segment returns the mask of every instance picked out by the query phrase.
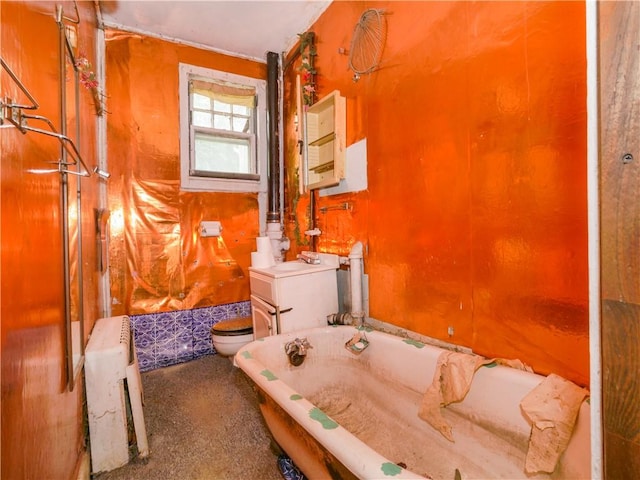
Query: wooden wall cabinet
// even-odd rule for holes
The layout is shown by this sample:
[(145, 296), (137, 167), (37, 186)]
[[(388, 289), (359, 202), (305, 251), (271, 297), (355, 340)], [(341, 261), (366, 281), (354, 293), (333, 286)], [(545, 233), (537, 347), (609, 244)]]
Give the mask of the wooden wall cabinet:
[(339, 91), (333, 91), (315, 104), (309, 107), (305, 115), (305, 127), (306, 131), (305, 146), (306, 159), (305, 164), (305, 190), (312, 190), (337, 185), (344, 176), (345, 169), (346, 137), (346, 101)]

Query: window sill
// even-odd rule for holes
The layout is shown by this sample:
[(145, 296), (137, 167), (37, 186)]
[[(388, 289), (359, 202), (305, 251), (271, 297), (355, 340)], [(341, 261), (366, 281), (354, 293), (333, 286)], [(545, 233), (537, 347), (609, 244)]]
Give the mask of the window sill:
[(261, 184), (259, 177), (255, 179), (221, 178), (215, 178), (193, 177), (190, 176), (182, 178), (180, 187), (182, 191), (198, 191), (221, 192), (239, 192), (254, 193), (266, 192), (266, 185)]

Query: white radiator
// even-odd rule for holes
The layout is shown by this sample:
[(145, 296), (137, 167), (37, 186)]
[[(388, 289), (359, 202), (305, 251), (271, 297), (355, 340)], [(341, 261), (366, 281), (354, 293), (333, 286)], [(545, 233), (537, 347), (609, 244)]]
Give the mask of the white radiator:
[(134, 429), (139, 456), (146, 457), (149, 453), (142, 403), (142, 388), (135, 347), (131, 333), (129, 316), (119, 316), (99, 319), (96, 323), (89, 339), (85, 353), (85, 377), (93, 473), (113, 470), (129, 462), (128, 406)]

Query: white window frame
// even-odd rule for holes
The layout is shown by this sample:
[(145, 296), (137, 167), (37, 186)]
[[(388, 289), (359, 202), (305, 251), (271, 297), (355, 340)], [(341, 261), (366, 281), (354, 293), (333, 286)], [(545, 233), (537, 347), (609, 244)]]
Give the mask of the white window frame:
[[(267, 162), (268, 153), (267, 140), (266, 81), (222, 71), (181, 63), (179, 67), (180, 136), (180, 184), (181, 190), (194, 191), (239, 192), (250, 192), (267, 193)], [(191, 145), (189, 79), (193, 76), (208, 79), (234, 83), (254, 87), (256, 92), (255, 131), (255, 139), (256, 167), (259, 180), (192, 175), (190, 166), (192, 151)]]

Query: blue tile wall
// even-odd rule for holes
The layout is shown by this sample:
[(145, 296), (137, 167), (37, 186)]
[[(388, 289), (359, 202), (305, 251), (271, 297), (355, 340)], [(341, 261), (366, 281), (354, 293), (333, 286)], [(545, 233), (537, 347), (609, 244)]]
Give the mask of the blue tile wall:
[(140, 368), (142, 372), (180, 363), (216, 353), (211, 341), (210, 330), (213, 325), (221, 321), (234, 318), (251, 316), (251, 310), (249, 301), (228, 304), (180, 311), (165, 312), (130, 316), (131, 324)]

